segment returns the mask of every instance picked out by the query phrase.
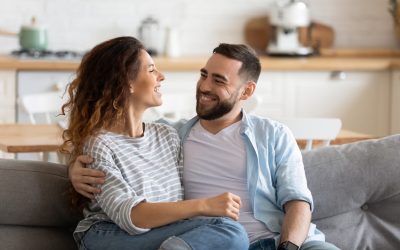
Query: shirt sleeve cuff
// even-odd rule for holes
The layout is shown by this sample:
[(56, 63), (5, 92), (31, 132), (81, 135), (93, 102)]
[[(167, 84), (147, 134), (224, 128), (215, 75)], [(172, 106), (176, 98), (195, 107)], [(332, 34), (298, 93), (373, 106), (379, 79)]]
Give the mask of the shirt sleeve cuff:
[(137, 226), (132, 223), (131, 214), (132, 208), (139, 204), (141, 202), (145, 201), (147, 200), (143, 197), (136, 197), (136, 198), (126, 205), (126, 209), (124, 209), (123, 213), (125, 218), (126, 224), (126, 230), (128, 234), (132, 235), (141, 234), (150, 231), (150, 229), (148, 228), (141, 228)]

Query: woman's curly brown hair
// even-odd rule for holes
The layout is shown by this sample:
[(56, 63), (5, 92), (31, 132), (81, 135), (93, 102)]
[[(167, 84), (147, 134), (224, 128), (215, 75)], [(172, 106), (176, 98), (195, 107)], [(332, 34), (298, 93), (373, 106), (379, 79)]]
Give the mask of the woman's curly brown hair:
[(125, 112), (128, 102), (128, 98), (130, 94), (129, 87), (130, 81), (135, 80), (138, 74), (141, 63), (139, 57), (141, 52), (144, 48), (140, 41), (132, 37), (118, 37), (102, 43), (96, 46), (84, 56), (80, 65), (76, 73), (76, 78), (69, 84), (68, 89), (69, 100), (62, 107), (62, 115), (69, 114), (69, 123), (68, 128), (63, 131), (63, 143), (61, 147), (61, 151), (70, 154), (69, 160), (69, 164), (75, 161), (77, 156), (82, 154), (83, 147), (85, 142), (89, 137), (97, 134), (100, 130), (109, 128), (117, 123), (125, 123)]

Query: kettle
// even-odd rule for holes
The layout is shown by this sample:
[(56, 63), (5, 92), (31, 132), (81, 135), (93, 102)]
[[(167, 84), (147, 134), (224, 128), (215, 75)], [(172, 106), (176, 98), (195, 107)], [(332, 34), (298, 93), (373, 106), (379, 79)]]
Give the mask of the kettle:
[(150, 17), (145, 18), (141, 23), (140, 27), (139, 28), (139, 38), (146, 48), (147, 52), (151, 55), (153, 56), (158, 55), (159, 52), (158, 45), (160, 41), (160, 29), (158, 21), (154, 18), (150, 16)]

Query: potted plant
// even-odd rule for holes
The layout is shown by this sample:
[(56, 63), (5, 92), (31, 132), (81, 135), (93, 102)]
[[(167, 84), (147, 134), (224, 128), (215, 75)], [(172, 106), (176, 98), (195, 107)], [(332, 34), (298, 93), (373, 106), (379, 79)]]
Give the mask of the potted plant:
[(396, 34), (399, 39), (400, 39), (400, 6), (398, 2), (398, 0), (389, 0), (389, 11), (392, 16), (394, 21)]

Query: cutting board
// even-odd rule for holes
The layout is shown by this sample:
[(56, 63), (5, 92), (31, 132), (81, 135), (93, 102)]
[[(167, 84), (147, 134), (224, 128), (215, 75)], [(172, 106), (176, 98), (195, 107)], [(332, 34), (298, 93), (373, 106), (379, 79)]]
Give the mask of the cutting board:
[[(268, 16), (262, 16), (260, 17), (252, 18), (245, 24), (244, 33), (246, 43), (255, 49), (258, 53), (264, 53), (267, 47), (269, 42), (274, 35), (274, 27), (270, 25), (269, 18)], [(312, 21), (309, 28), (299, 28), (299, 39), (301, 44), (312, 47), (318, 51), (321, 48), (332, 48), (334, 43), (335, 36), (334, 29), (327, 25), (316, 21)]]

